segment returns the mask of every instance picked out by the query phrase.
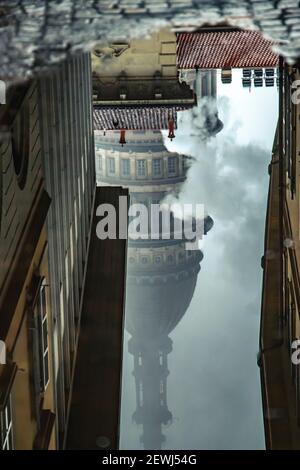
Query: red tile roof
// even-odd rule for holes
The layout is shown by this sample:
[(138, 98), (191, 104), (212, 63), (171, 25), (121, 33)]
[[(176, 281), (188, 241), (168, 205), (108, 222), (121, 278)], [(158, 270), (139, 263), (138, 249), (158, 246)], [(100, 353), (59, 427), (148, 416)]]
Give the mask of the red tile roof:
[(278, 56), (273, 52), (271, 48), (274, 43), (265, 39), (259, 32), (246, 30), (244, 31), (220, 32), (206, 32), (186, 33), (178, 34), (177, 39), (177, 60), (178, 68), (185, 69), (195, 68), (197, 66), (200, 68), (217, 68), (230, 67), (234, 68), (253, 67), (276, 67), (278, 64)]
[(191, 107), (191, 105), (173, 105), (169, 106), (108, 106), (94, 107), (94, 130), (107, 130), (118, 129), (122, 127), (132, 130), (155, 130), (168, 129), (168, 124), (169, 116), (173, 117), (176, 128), (177, 120), (177, 112)]

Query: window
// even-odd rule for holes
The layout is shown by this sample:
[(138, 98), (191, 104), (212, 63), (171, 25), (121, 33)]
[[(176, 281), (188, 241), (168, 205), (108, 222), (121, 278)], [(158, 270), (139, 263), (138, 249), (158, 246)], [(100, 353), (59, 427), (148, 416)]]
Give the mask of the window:
[(70, 229), (70, 247), (71, 265), (71, 272), (73, 272), (74, 264), (74, 252), (73, 235), (73, 226), (71, 222)]
[(168, 255), (167, 258), (167, 262), (171, 264), (174, 262), (174, 258), (173, 255)]
[(146, 176), (146, 160), (137, 160), (137, 176), (141, 177)]
[(160, 176), (162, 172), (162, 163), (161, 159), (157, 158), (153, 159), (153, 176)]
[(155, 205), (153, 204), (160, 205), (160, 199), (152, 199), (152, 200), (151, 204)]
[(2, 450), (11, 450), (14, 448), (13, 441), (13, 435), (12, 414), (11, 397), (9, 397), (8, 403), (5, 408), (0, 414), (0, 429), (1, 433), (0, 448)]
[(77, 202), (75, 197), (74, 202), (74, 214), (75, 230), (75, 237), (77, 243), (78, 237), (78, 219)]
[(67, 298), (69, 301), (69, 251), (67, 250), (65, 254), (65, 278), (66, 292)]
[(101, 172), (102, 172), (102, 156), (98, 155), (97, 157), (98, 165), (98, 171)]
[(81, 163), (81, 171), (82, 187), (82, 193), (86, 192), (85, 191), (85, 169), (84, 158), (82, 154)]
[(128, 159), (121, 159), (121, 172), (122, 176), (126, 177), (130, 176), (130, 160)]
[(139, 406), (143, 406), (143, 385), (141, 381), (139, 383), (138, 390), (139, 402)]
[(115, 159), (110, 157), (109, 159), (108, 157), (108, 170), (109, 174), (115, 174)]
[(176, 175), (177, 171), (177, 157), (173, 156), (168, 158), (168, 174), (171, 175)]
[(159, 352), (159, 362), (160, 366), (163, 366), (163, 356), (162, 352)]
[(39, 341), (39, 349), (40, 361), (39, 359), (40, 367), (40, 387), (42, 392), (45, 391), (49, 382), (49, 359), (48, 336), (48, 321), (47, 314), (46, 291), (46, 287), (43, 283), (40, 290), (37, 308), (38, 312), (38, 319)]

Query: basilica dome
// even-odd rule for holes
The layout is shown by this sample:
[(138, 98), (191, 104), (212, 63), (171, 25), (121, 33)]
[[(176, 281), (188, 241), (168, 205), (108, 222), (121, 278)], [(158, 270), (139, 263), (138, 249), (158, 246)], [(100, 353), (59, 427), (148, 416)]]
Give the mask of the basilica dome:
[(162, 264), (156, 267), (152, 266), (148, 266), (143, 269), (139, 266), (134, 268), (128, 268), (128, 273), (126, 299), (126, 329), (133, 336), (140, 339), (147, 338), (147, 340), (156, 339), (164, 335), (169, 335), (179, 322), (186, 312), (193, 297), (200, 265), (203, 255), (201, 250), (191, 252), (190, 256), (180, 260), (175, 265), (168, 267)]

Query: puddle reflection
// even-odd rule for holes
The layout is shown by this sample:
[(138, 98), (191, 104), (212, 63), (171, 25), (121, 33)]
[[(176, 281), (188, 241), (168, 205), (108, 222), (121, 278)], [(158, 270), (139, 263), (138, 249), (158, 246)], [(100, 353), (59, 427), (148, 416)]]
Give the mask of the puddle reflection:
[[(124, 346), (121, 430), (121, 448), (169, 449), (190, 448), (246, 448), (263, 448), (263, 439), (258, 369), (255, 361), (258, 333), (261, 271), (259, 266), (262, 247), (267, 188), (267, 168), (276, 125), (277, 105), (276, 68), (260, 69), (226, 69), (176, 68), (176, 36), (165, 31), (147, 40), (111, 47), (109, 51), (97, 50), (94, 59), (94, 109), (97, 182), (101, 185), (121, 185), (129, 188), (131, 204), (139, 203), (149, 207), (153, 204), (180, 202), (205, 205), (205, 236), (195, 251), (186, 250), (185, 240), (129, 240), (126, 291), (126, 329)], [(229, 420), (236, 424), (241, 418), (245, 420), (245, 429), (237, 433), (233, 428), (226, 432)], [(243, 336), (247, 330), (251, 332), (242, 355)], [(273, 113), (268, 121), (267, 112), (262, 112), (262, 101)], [(219, 361), (209, 365), (215, 348)], [(206, 269), (199, 274), (200, 265)], [(246, 369), (250, 377), (245, 379)]]

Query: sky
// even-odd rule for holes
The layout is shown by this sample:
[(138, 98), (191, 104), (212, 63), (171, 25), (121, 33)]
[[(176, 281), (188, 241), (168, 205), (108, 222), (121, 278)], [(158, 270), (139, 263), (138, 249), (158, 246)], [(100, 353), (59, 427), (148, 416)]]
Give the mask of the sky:
[[(258, 351), (262, 276), (260, 263), (263, 252), (265, 213), (269, 178), (267, 168), (270, 159), (277, 120), (278, 93), (277, 88), (243, 89), (240, 70), (235, 70), (231, 84), (222, 85), (218, 74), (218, 114), (224, 125), (223, 130), (205, 146), (188, 118), (179, 118), (176, 138), (172, 142), (165, 140), (167, 149), (195, 157), (179, 197), (179, 202), (204, 204), (206, 212), (213, 218), (215, 224), (202, 243), (203, 258), (194, 294), (186, 313), (171, 335), (174, 350), (168, 356), (170, 374), (168, 378), (168, 406), (173, 415), (173, 423), (163, 431), (166, 437), (165, 449), (264, 449), (264, 440), (259, 371), (256, 361)], [(132, 374), (133, 358), (128, 354), (126, 342), (130, 336), (125, 334), (121, 431), (121, 448), (130, 449), (142, 448), (139, 439), (142, 429), (131, 421), (135, 408), (135, 388)]]

